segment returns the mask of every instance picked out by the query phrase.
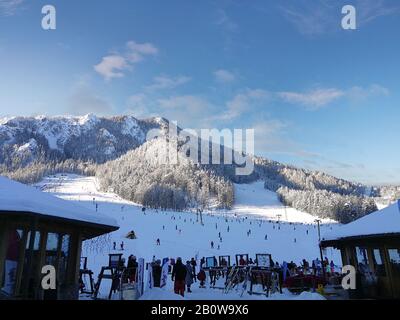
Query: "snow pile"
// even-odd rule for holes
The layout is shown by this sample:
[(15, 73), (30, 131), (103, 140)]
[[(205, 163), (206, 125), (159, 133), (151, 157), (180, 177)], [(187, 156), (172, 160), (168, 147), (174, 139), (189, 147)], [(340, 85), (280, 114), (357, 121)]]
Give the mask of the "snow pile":
[(323, 234), (323, 240), (331, 240), (349, 237), (368, 235), (378, 235), (394, 233), (400, 233), (400, 201), (383, 209), (370, 214), (350, 223), (337, 228), (334, 232)]
[(188, 300), (183, 297), (174, 293), (175, 292), (164, 290), (166, 289), (158, 288), (153, 288), (153, 289), (145, 291), (145, 293), (141, 296), (139, 300), (151, 300), (155, 301), (160, 300), (158, 301), (167, 300)]
[(68, 219), (71, 220), (82, 221), (97, 224), (118, 227), (117, 221), (114, 219), (97, 213), (92, 210), (81, 206), (75, 203), (63, 200), (46, 193), (40, 191), (36, 189), (0, 176), (0, 216), (2, 212), (17, 212), (36, 213), (42, 215)]

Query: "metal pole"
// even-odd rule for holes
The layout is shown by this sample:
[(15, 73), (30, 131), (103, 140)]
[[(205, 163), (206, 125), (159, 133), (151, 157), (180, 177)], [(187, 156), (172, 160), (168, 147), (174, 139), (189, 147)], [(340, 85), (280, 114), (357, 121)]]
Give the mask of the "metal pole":
[(321, 220), (317, 219), (315, 221), (317, 222), (318, 228), (319, 245), (320, 253), (321, 265), (324, 278), (325, 278), (326, 275), (325, 270), (324, 264), (323, 255), (321, 244), (320, 226), (320, 224)]

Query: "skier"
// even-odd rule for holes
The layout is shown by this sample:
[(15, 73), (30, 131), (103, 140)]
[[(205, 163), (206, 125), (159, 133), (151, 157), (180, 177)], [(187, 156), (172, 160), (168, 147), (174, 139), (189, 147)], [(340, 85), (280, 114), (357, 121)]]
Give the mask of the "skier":
[(134, 282), (136, 277), (136, 272), (138, 265), (138, 264), (136, 261), (136, 257), (132, 255), (130, 255), (128, 259), (127, 269), (128, 273), (128, 278), (130, 282)]
[(184, 297), (185, 287), (185, 282), (187, 271), (186, 267), (183, 265), (182, 260), (179, 256), (173, 268), (173, 269), (171, 278), (174, 283), (174, 290), (175, 294), (179, 294), (183, 297)]
[(199, 274), (198, 272), (197, 278), (200, 282), (200, 286), (198, 287), (202, 288), (205, 288), (206, 273), (205, 272), (203, 269), (200, 269)]
[(330, 266), (332, 275), (335, 271), (335, 265), (332, 259), (330, 263)]
[(187, 271), (185, 281), (187, 288), (188, 293), (191, 293), (191, 286), (193, 282), (193, 269), (191, 264), (190, 261), (187, 261), (186, 263), (186, 267)]
[(266, 233), (265, 238), (265, 240), (268, 240), (268, 235)]
[(215, 242), (211, 241), (211, 249), (214, 249), (214, 243)]
[(227, 228), (227, 232), (229, 233), (230, 229), (229, 225)]
[(116, 242), (114, 240), (113, 245), (113, 250), (116, 250)]
[(160, 246), (160, 239), (158, 238), (156, 242), (157, 242), (157, 246)]
[(196, 279), (196, 268), (197, 264), (195, 259), (193, 258), (191, 258), (191, 263), (193, 271), (193, 277), (196, 283), (197, 280)]
[(205, 263), (205, 257), (201, 257), (203, 258), (200, 260), (200, 267), (202, 270)]
[(160, 287), (161, 276), (162, 270), (161, 264), (161, 260), (156, 260), (152, 268), (153, 268), (153, 275), (154, 287)]
[(122, 241), (120, 245), (120, 248), (123, 252), (124, 248), (124, 242)]
[(98, 212), (98, 204), (96, 202), (95, 209), (96, 207), (96, 212)]

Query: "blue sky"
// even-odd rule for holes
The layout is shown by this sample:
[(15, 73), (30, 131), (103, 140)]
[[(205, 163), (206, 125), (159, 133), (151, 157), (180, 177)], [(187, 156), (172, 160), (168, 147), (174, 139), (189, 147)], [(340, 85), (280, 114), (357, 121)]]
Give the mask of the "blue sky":
[[(256, 154), (309, 169), (318, 169), (343, 178), (368, 183), (400, 183), (399, 119), (400, 45), (400, 3), (395, 0), (361, 0), (225, 1), (194, 1), (174, 0), (162, 1), (50, 0), (44, 1), (0, 0), (0, 116), (45, 114), (50, 115), (94, 113), (100, 115), (131, 114), (140, 118), (155, 115), (174, 120), (183, 128), (255, 128), (256, 137), (255, 148)], [(45, 31), (41, 28), (41, 7), (48, 3), (57, 8), (57, 30)], [(342, 30), (341, 25), (341, 7), (350, 3), (357, 8), (357, 30)]]

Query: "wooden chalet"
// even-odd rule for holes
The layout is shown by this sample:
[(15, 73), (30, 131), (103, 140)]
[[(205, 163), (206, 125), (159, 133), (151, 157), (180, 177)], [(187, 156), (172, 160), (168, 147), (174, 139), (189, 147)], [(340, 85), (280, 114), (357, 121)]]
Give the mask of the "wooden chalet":
[[(54, 299), (78, 299), (80, 261), (82, 241), (90, 239), (119, 229), (116, 221), (70, 201), (66, 201), (28, 186), (0, 177), (0, 299)], [(56, 273), (56, 290), (43, 290), (41, 283), (43, 276), (41, 268), (46, 265), (51, 265), (55, 267)]]
[(368, 215), (341, 227), (337, 231), (329, 233), (323, 236), (321, 243), (322, 248), (331, 247), (338, 248), (341, 252), (343, 265), (351, 265), (355, 267), (357, 271), (357, 288), (355, 291), (355, 298), (400, 298), (400, 201), (383, 209)]

